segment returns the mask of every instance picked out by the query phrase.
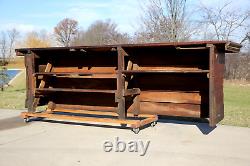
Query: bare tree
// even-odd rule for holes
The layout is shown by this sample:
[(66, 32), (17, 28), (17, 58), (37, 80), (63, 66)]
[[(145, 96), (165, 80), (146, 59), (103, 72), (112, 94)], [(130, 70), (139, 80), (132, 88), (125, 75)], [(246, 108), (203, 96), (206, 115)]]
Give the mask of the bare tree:
[(14, 45), (19, 34), (19, 32), (14, 28), (10, 30), (6, 33), (8, 33), (9, 41), (9, 51), (8, 58), (11, 59), (13, 53)]
[(190, 22), (187, 18), (186, 7), (186, 0), (148, 0), (147, 3), (143, 2), (142, 6), (143, 14), (141, 18), (142, 27), (143, 31), (139, 31), (136, 35), (138, 36), (139, 40), (143, 40), (143, 38), (152, 42), (157, 41), (179, 41), (188, 40), (192, 34), (190, 26)]
[(1, 33), (0, 42), (0, 46), (1, 46), (0, 48), (2, 60), (0, 58), (0, 66), (2, 66), (0, 70), (0, 88), (2, 92), (4, 89), (5, 84), (7, 83), (8, 78), (7, 71), (6, 73), (7, 69), (5, 66), (7, 63), (6, 59), (7, 47), (7, 40), (5, 32), (3, 32)]
[(249, 54), (250, 57), (250, 31), (246, 33), (245, 37), (241, 40), (240, 44), (242, 44), (245, 48)]
[(67, 47), (68, 46), (69, 46), (72, 40), (77, 33), (78, 29), (78, 22), (75, 20), (67, 18), (64, 19), (58, 23), (56, 27), (54, 28), (54, 32), (56, 39), (58, 42), (60, 44)]
[(1, 52), (2, 62), (3, 67), (5, 64), (6, 66), (7, 60), (6, 61), (7, 48), (7, 40), (5, 32), (1, 32), (0, 44), (1, 48), (0, 46), (1, 51), (0, 49)]
[(235, 35), (238, 37), (240, 37), (233, 33), (235, 33), (238, 30), (243, 27), (246, 27), (246, 21), (249, 17), (250, 16), (249, 12), (245, 11), (235, 10), (230, 9), (231, 2), (229, 2), (220, 7), (208, 7), (204, 5), (201, 5), (201, 11), (202, 17), (203, 17), (201, 22), (205, 25), (210, 27), (207, 29), (211, 29), (214, 36), (217, 40), (228, 40)]
[(77, 36), (73, 43), (73, 45), (96, 45), (107, 44), (111, 44), (128, 43), (129, 41), (129, 36), (126, 34), (125, 34), (118, 32), (117, 28), (117, 24), (114, 23), (109, 20), (103, 21), (99, 20), (90, 25), (90, 27), (85, 31), (80, 31)]

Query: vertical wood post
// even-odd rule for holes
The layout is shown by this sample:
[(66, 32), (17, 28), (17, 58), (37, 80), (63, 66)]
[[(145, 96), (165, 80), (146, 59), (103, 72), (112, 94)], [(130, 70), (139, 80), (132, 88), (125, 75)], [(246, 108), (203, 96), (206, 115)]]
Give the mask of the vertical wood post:
[(27, 87), (26, 94), (26, 98), (25, 107), (28, 108), (28, 112), (34, 112), (35, 110), (33, 108), (34, 95), (35, 87), (35, 80), (33, 76), (33, 74), (35, 71), (35, 64), (34, 66), (35, 54), (33, 53), (29, 53), (25, 55), (25, 59), (26, 73), (26, 89)]
[(118, 118), (120, 119), (124, 119), (126, 118), (125, 101), (124, 92), (125, 80), (122, 73), (122, 70), (124, 70), (124, 52), (122, 48), (121, 47), (117, 47), (118, 57), (118, 65), (117, 82), (117, 92), (116, 96), (118, 104)]
[(216, 48), (213, 44), (208, 44), (209, 50), (209, 62), (209, 111), (209, 124), (211, 127), (215, 127), (218, 122), (223, 119), (224, 115), (223, 92), (223, 81), (224, 65), (224, 61), (219, 61), (224, 58), (225, 54), (219, 54), (218, 50)]
[(208, 45), (209, 49), (209, 122), (210, 126), (214, 126), (215, 125), (214, 118), (215, 115), (214, 114), (215, 110), (214, 105), (215, 100), (214, 102), (214, 52), (215, 50), (214, 45), (210, 44)]

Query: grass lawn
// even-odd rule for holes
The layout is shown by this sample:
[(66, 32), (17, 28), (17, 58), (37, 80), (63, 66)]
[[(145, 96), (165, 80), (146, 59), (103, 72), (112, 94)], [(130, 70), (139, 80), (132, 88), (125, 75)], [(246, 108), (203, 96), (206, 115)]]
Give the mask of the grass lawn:
[(250, 84), (242, 84), (239, 82), (234, 83), (225, 81), (224, 86), (224, 100), (225, 112), (225, 116), (221, 124), (232, 125), (237, 126), (250, 127)]
[[(237, 126), (250, 127), (250, 84), (246, 85), (243, 85), (239, 83), (234, 83), (226, 81), (224, 84), (224, 99), (225, 111), (225, 115), (224, 120), (219, 124), (232, 125)], [(0, 108), (19, 109), (24, 109), (24, 104), (26, 95), (25, 92), (25, 72), (23, 71), (13, 82), (11, 86), (9, 87), (3, 92), (0, 91)]]
[(1, 90), (0, 93), (0, 108), (18, 109), (24, 109), (24, 104), (26, 96), (25, 88), (26, 84), (25, 72), (24, 69), (14, 80), (11, 85), (2, 92)]
[(12, 68), (17, 69), (24, 69), (25, 68), (24, 61), (24, 57), (16, 57), (14, 60), (10, 61), (8, 65), (6, 67), (9, 69), (14, 69)]

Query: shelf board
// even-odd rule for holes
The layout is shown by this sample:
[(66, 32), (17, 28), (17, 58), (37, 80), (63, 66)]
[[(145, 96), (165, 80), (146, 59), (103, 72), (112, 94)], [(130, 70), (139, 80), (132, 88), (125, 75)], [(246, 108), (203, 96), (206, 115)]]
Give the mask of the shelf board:
[[(72, 92), (89, 93), (116, 93), (117, 90), (109, 90), (93, 89), (81, 89), (65, 88), (37, 88), (35, 89), (36, 93), (43, 92)], [(138, 88), (132, 88), (134, 89), (129, 89), (125, 90), (125, 92), (124, 96), (128, 96), (133, 95), (140, 94), (140, 89)]]
[(152, 73), (209, 73), (209, 70), (123, 70), (122, 73), (127, 74), (137, 74)]
[(102, 72), (104, 73), (96, 72), (37, 72), (33, 74), (36, 75), (87, 75), (85, 76), (92, 75), (98, 75), (96, 74), (101, 75), (116, 74), (116, 72)]
[[(152, 73), (209, 73), (209, 70), (124, 70), (121, 72), (125, 74), (129, 74)], [(102, 72), (104, 73), (96, 72), (36, 72), (38, 73), (34, 73), (34, 75), (53, 75), (60, 76), (75, 75), (84, 76), (101, 75), (115, 75), (118, 73), (116, 72)]]
[(116, 93), (116, 90), (107, 90), (91, 89), (78, 89), (62, 88), (36, 88), (36, 90), (35, 88), (36, 92), (78, 92), (93, 93)]

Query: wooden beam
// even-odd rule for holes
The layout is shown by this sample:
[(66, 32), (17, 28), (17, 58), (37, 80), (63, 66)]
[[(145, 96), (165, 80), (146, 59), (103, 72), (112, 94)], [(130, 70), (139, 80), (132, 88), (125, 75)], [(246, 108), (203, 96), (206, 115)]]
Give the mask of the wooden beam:
[(48, 113), (36, 113), (22, 112), (21, 115), (22, 118), (27, 118), (31, 117), (44, 118), (54, 119), (65, 120), (75, 121), (90, 122), (97, 122), (106, 123), (121, 124), (125, 124), (129, 125), (133, 128), (138, 128), (145, 125), (155, 121), (158, 119), (156, 115), (154, 115), (143, 120), (131, 119), (118, 119), (110, 118), (86, 117), (69, 115), (60, 115)]
[(117, 88), (116, 99), (118, 103), (118, 109), (119, 119), (124, 119), (126, 118), (125, 107), (125, 102), (124, 93), (125, 83), (124, 78), (122, 72), (124, 69), (124, 49), (123, 51), (122, 47), (117, 47), (118, 59), (118, 66), (117, 83)]
[[(112, 116), (118, 117), (116, 116), (118, 116), (117, 112), (113, 112), (99, 111), (95, 111), (83, 110), (67, 109), (63, 109), (57, 108), (59, 109), (54, 109), (53, 112), (61, 112), (70, 113), (81, 114), (96, 115)], [(142, 115), (139, 115), (136, 117), (147, 118), (149, 117), (149, 118), (154, 116), (155, 115), (144, 114), (140, 114)], [(135, 117), (133, 113), (127, 113), (127, 117)]]
[[(39, 104), (40, 98), (40, 97), (36, 98), (35, 98), (33, 103), (32, 106), (33, 110), (36, 110), (37, 105)], [(52, 68), (52, 64), (51, 63), (47, 63), (46, 67), (44, 72), (50, 72)], [(45, 87), (46, 81), (45, 83), (45, 78), (43, 78), (40, 83), (38, 88), (40, 89)]]
[(36, 94), (39, 94), (43, 92), (77, 92), (81, 93), (86, 92), (86, 93), (90, 92), (97, 93), (116, 93), (116, 90), (108, 90), (92, 89), (80, 89), (64, 88), (36, 88)]
[(26, 94), (26, 98), (25, 105), (27, 109), (28, 107), (28, 112), (33, 112), (35, 111), (33, 107), (32, 107), (34, 100), (35, 78), (34, 80), (33, 74), (35, 71), (35, 66), (34, 62), (35, 54), (33, 53), (29, 53), (31, 54), (26, 54), (25, 58), (26, 74), (26, 85), (27, 89)]
[(118, 108), (117, 110), (117, 107), (100, 106), (96, 106), (84, 105), (76, 105), (60, 104), (56, 104), (56, 109), (68, 109), (81, 110), (85, 110), (96, 111), (94, 110), (103, 111), (108, 111), (117, 112)]
[(131, 124), (131, 127), (134, 128), (138, 128), (144, 126), (153, 122), (156, 122), (158, 120), (158, 116), (157, 115), (153, 115), (155, 116), (151, 118), (148, 118), (138, 121), (134, 124)]

